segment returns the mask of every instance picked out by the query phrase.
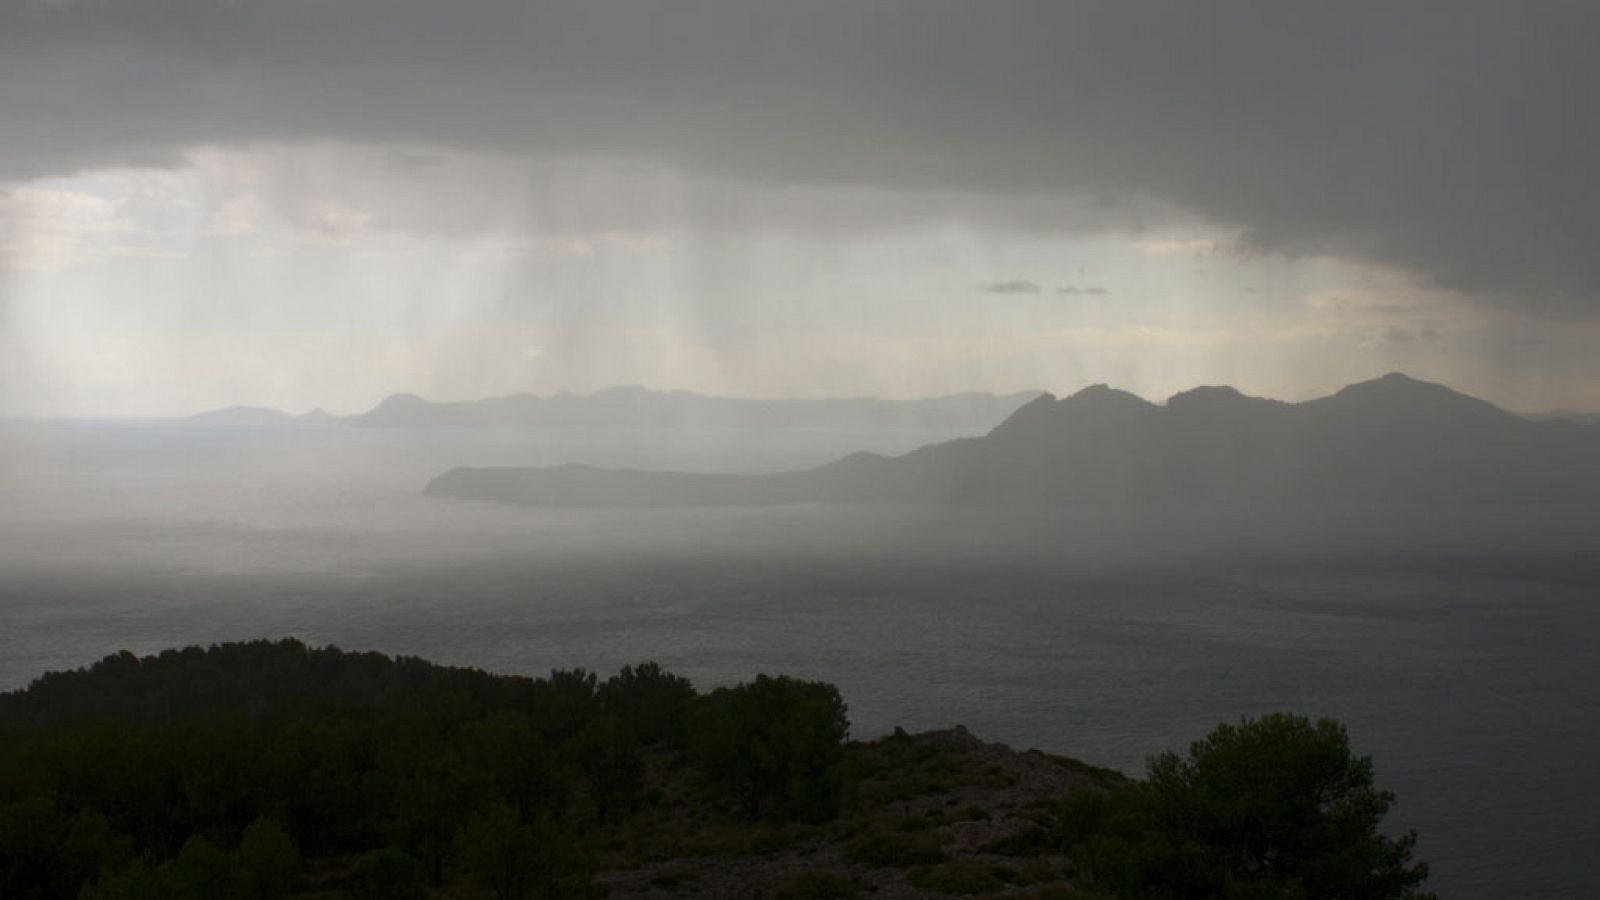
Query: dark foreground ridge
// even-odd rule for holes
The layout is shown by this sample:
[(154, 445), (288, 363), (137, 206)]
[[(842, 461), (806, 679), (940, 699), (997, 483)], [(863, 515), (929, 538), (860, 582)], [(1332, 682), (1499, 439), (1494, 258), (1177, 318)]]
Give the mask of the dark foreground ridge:
[(961, 728), (851, 742), (844, 702), (830, 684), (767, 676), (703, 693), (653, 664), (634, 665), (603, 681), (583, 670), (553, 671), (547, 679), (507, 676), (284, 641), (185, 648), (142, 659), (123, 653), (79, 671), (46, 675), (22, 691), (0, 695), (0, 895), (9, 898), (503, 898), (675, 897), (898, 898), (970, 895), (1025, 898), (1192, 897), (1416, 898), (1427, 869), (1409, 860), (1414, 837), (1385, 838), (1378, 827), (1393, 798), (1373, 788), (1371, 761), (1352, 755), (1342, 726), (1279, 714), (1222, 726), (1187, 752), (1156, 757), (1144, 782), (1060, 756), (984, 743)]
[(770, 475), (699, 474), (602, 469), (574, 465), (544, 468), (455, 468), (426, 486), (427, 494), (546, 507), (750, 506), (795, 503), (885, 503), (1041, 506), (1080, 504), (1247, 504), (1258, 506), (1341, 503), (1560, 503), (1600, 501), (1600, 426), (1561, 420), (1533, 421), (1438, 385), (1391, 374), (1313, 401), (1288, 403), (1246, 396), (1226, 387), (1203, 387), (1176, 395), (1160, 406), (1099, 384), (1062, 399), (1046, 394), (1020, 408), (985, 436), (930, 445), (896, 458), (859, 453), (814, 470)]

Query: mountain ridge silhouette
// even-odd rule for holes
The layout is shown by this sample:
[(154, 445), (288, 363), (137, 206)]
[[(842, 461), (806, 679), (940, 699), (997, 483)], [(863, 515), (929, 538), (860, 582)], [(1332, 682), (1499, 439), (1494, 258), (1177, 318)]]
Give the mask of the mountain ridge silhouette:
[(1438, 384), (1392, 373), (1313, 400), (1291, 403), (1249, 396), (1228, 387), (1209, 386), (1182, 391), (1160, 405), (1102, 383), (1059, 398), (1047, 392), (1021, 406), (986, 435), (931, 444), (896, 457), (857, 453), (813, 469), (769, 475), (707, 474), (571, 466), (491, 469), (457, 468), (435, 478), (424, 491), (431, 495), (555, 507), (627, 507), (753, 505), (814, 502), (1039, 505), (1075, 504), (1557, 502), (1600, 499), (1600, 427), (1525, 418)]

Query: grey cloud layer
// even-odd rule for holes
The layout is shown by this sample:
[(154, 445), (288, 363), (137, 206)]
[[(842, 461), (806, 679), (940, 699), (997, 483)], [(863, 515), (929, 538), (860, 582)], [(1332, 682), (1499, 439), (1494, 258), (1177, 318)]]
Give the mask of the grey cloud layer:
[(1592, 168), (1600, 127), (1590, 93), (1600, 81), (1600, 6), (1590, 3), (1225, 4), (1211, 3), (820, 2), (538, 3), (519, 0), (233, 0), (155, 0), (118, 4), (0, 0), (0, 178), (16, 179), (98, 165), (169, 161), (190, 143), (315, 138), (456, 145), (519, 155), (637, 158), (767, 187), (799, 184), (1005, 196), (1074, 195), (1163, 201), (1242, 230), (1248, 243), (1270, 251), (1331, 253), (1406, 267), (1443, 286), (1550, 312), (1591, 313), (1600, 294), (1600, 182)]

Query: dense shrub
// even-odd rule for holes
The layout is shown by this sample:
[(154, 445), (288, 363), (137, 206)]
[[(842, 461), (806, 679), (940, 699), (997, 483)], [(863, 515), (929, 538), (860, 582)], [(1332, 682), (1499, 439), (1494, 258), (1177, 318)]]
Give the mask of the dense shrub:
[(1345, 729), (1336, 722), (1276, 714), (1234, 725), (1224, 724), (1191, 745), (1187, 754), (1165, 753), (1151, 760), (1147, 780), (1109, 795), (1081, 792), (1069, 798), (1062, 810), (1062, 826), (1086, 881), (1122, 897), (1197, 898), (1293, 897), (1302, 900), (1417, 898), (1428, 867), (1411, 861), (1415, 833), (1389, 838), (1379, 830), (1394, 797), (1373, 787), (1372, 760), (1352, 754)]

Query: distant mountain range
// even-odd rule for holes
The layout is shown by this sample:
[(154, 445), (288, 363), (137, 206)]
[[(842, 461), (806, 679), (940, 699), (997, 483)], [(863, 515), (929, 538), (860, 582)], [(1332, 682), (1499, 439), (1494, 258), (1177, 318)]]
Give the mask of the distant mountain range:
[(1099, 384), (1062, 399), (1046, 393), (1020, 407), (985, 436), (933, 444), (896, 458), (860, 453), (816, 469), (771, 475), (700, 474), (602, 469), (574, 465), (546, 468), (454, 469), (431, 481), (427, 494), (552, 507), (615, 507), (753, 505), (806, 502), (1038, 505), (1062, 504), (1551, 502), (1600, 500), (1600, 426), (1563, 420), (1534, 420), (1441, 386), (1392, 373), (1313, 401), (1290, 403), (1251, 397), (1227, 387), (1201, 387), (1175, 395), (1162, 406)]
[(394, 394), (366, 413), (336, 418), (318, 410), (301, 416), (259, 407), (234, 407), (202, 413), (188, 419), (194, 423), (259, 427), (313, 423), (335, 423), (354, 427), (408, 429), (472, 428), (561, 429), (658, 428), (848, 429), (908, 429), (974, 433), (986, 431), (1039, 395), (1038, 390), (1011, 394), (969, 393), (906, 401), (871, 398), (813, 399), (755, 399), (714, 397), (683, 391), (660, 392), (638, 387), (617, 387), (585, 395), (562, 393), (550, 396), (520, 394), (468, 402), (431, 402), (412, 394)]

